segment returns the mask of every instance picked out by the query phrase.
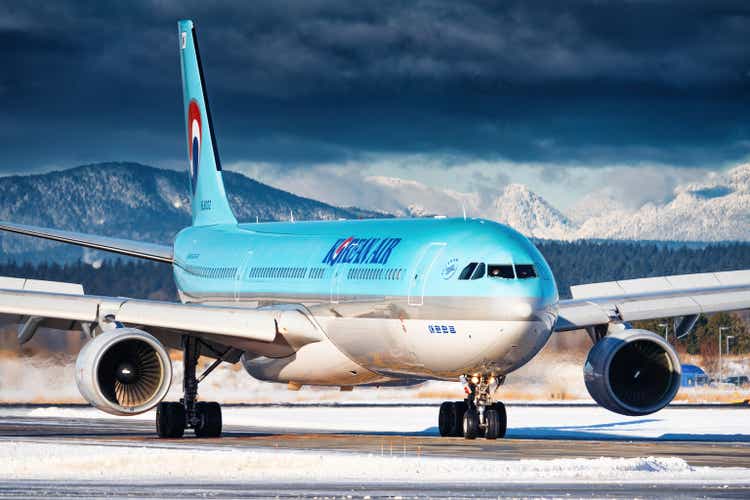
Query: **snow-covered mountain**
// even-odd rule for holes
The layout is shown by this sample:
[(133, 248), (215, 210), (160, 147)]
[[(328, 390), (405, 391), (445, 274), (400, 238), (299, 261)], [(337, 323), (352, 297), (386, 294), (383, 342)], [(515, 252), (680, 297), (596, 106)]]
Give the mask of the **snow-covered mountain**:
[(744, 241), (750, 240), (750, 164), (743, 164), (702, 183), (695, 183), (676, 187), (672, 200), (662, 205), (647, 204), (631, 212), (622, 209), (602, 210), (600, 215), (591, 217), (580, 225), (572, 235), (575, 239), (589, 238), (666, 240), (675, 241), (725, 241), (729, 240)]
[(480, 203), (479, 197), (473, 193), (466, 193), (453, 190), (436, 188), (417, 181), (385, 176), (369, 176), (364, 178), (365, 190), (379, 194), (374, 199), (381, 210), (398, 216), (417, 217), (436, 215), (458, 215), (465, 209), (470, 213), (476, 213)]
[[(120, 237), (159, 243), (169, 243), (180, 229), (190, 224), (188, 188), (188, 181), (186, 172), (160, 169), (132, 163), (103, 163), (37, 175), (0, 177), (0, 220)], [(223, 173), (232, 208), (240, 221), (288, 220), (292, 212), (296, 220), (313, 220), (370, 217), (383, 214), (352, 208), (340, 208), (279, 190), (232, 172)], [(16, 235), (0, 234), (0, 260), (33, 261), (53, 256), (57, 258), (76, 258), (90, 253), (79, 248)]]
[[(628, 209), (615, 199), (593, 196), (568, 216), (522, 184), (499, 185), (495, 191), (473, 193), (432, 187), (417, 181), (388, 177), (368, 177), (359, 189), (378, 195), (360, 198), (365, 209), (341, 208), (277, 189), (232, 172), (224, 172), (231, 205), (241, 221), (287, 220), (293, 211), (296, 220), (310, 220), (372, 217), (389, 213), (396, 216), (429, 216), (436, 215), (484, 217), (505, 223), (532, 237), (557, 240), (602, 239), (683, 241), (750, 241), (750, 164), (744, 164), (722, 174), (714, 174), (704, 182), (677, 186), (672, 198), (663, 204), (648, 203), (636, 209)], [(0, 219), (23, 223), (157, 242), (169, 242), (179, 229), (189, 224), (189, 204), (186, 173), (128, 163), (106, 163), (37, 175), (0, 177)], [(34, 261), (51, 258), (78, 258), (89, 253), (77, 248), (14, 235), (0, 234), (0, 260)]]
[(573, 223), (564, 215), (552, 206), (544, 199), (521, 184), (508, 184), (494, 202), (489, 217), (505, 224), (509, 225), (525, 235), (537, 238), (552, 239), (567, 239), (572, 232), (576, 229)]
[(419, 217), (437, 215), (460, 216), (465, 212), (468, 216), (481, 216), (507, 224), (525, 234), (533, 237), (551, 239), (564, 239), (576, 229), (569, 219), (540, 196), (520, 184), (510, 184), (500, 188), (502, 192), (492, 197), (482, 196), (478, 193), (469, 193), (448, 189), (438, 189), (413, 180), (379, 176), (365, 178), (367, 189), (377, 190), (384, 195), (378, 198), (378, 210), (387, 211), (399, 216), (408, 216)]
[(431, 187), (417, 181), (386, 177), (367, 177), (364, 189), (372, 188), (379, 191), (381, 203), (368, 203), (367, 208), (389, 211), (398, 215), (418, 215), (435, 214), (460, 217), (463, 208), (471, 216), (483, 217), (506, 223), (532, 238), (564, 240), (597, 239), (683, 241), (750, 241), (750, 164), (742, 164), (722, 174), (713, 174), (705, 182), (677, 186), (671, 199), (662, 204), (648, 203), (635, 209), (629, 209), (617, 199), (597, 194), (583, 200), (569, 215), (562, 212), (524, 185), (512, 184), (498, 187), (497, 196), (488, 198), (486, 194), (470, 193)]

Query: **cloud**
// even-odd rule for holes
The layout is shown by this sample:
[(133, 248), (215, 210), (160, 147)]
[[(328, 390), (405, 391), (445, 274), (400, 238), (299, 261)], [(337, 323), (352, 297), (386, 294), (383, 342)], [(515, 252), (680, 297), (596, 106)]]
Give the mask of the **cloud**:
[(737, 161), (750, 153), (747, 127), (750, 49), (745, 40), (750, 27), (750, 7), (741, 1), (575, 2), (391, 1), (311, 1), (200, 2), (196, 0), (144, 0), (84, 3), (64, 0), (47, 3), (0, 3), (0, 87), (5, 102), (0, 121), (13, 124), (14, 130), (2, 137), (5, 162), (0, 169), (38, 168), (43, 164), (118, 159), (160, 164), (181, 160), (184, 146), (175, 21), (188, 16), (196, 20), (219, 145), (225, 162), (270, 162), (293, 168), (325, 162), (355, 161), (367, 155), (454, 155), (487, 162), (542, 163), (557, 166), (657, 163), (695, 167)]
[(228, 165), (228, 169), (238, 171), (264, 182), (299, 195), (324, 201), (339, 206), (353, 206), (387, 212), (400, 215), (423, 214), (450, 215), (454, 216), (462, 213), (462, 205), (475, 212), (480, 208), (480, 197), (474, 193), (464, 193), (439, 186), (426, 184), (413, 179), (394, 177), (387, 175), (377, 175), (373, 173), (394, 168), (404, 169), (399, 166), (414, 160), (414, 158), (373, 158), (370, 163), (350, 162), (342, 164), (322, 164), (291, 171), (278, 165), (263, 163), (241, 163)]
[(339, 206), (355, 206), (403, 215), (413, 213), (415, 209), (420, 213), (454, 216), (460, 216), (465, 208), (470, 216), (494, 217), (496, 202), (510, 183), (524, 184), (575, 220), (582, 220), (607, 210), (619, 210), (629, 214), (648, 204), (663, 205), (673, 200), (680, 189), (716, 178), (725, 169), (697, 168), (688, 169), (669, 165), (613, 165), (593, 167), (581, 165), (570, 167), (501, 161), (478, 161), (464, 157), (432, 155), (373, 155), (357, 161), (317, 164), (301, 169), (291, 170), (282, 165), (270, 163), (241, 163), (227, 164), (226, 169), (238, 171), (276, 187)]
[(469, 192), (477, 195), (479, 205), (483, 211), (492, 207), (500, 192), (502, 192), (506, 185), (510, 183), (510, 176), (501, 169), (491, 170), (490, 168), (471, 172), (468, 187)]
[[(676, 87), (746, 85), (750, 50), (744, 40), (750, 26), (750, 8), (742, 1), (713, 2), (683, 1), (617, 3), (582, 1), (563, 4), (514, 1), (500, 3), (427, 1), (410, 2), (376, 1), (314, 1), (306, 2), (261, 0), (250, 3), (140, 0), (127, 3), (58, 1), (50, 4), (7, 4), (0, 7), (0, 29), (10, 43), (15, 38), (26, 43), (6, 46), (5, 55), (13, 51), (52, 59), (59, 47), (78, 47), (78, 60), (65, 59), (72, 74), (95, 62), (94, 68), (129, 72), (135, 79), (175, 58), (174, 23), (180, 17), (196, 18), (206, 63), (218, 76), (213, 83), (216, 89), (272, 96), (286, 96), (351, 88), (375, 90), (393, 85), (459, 85), (468, 89), (493, 92), (516, 85), (556, 85), (562, 88), (572, 82), (667, 85)], [(172, 78), (163, 72), (148, 77), (166, 84)]]

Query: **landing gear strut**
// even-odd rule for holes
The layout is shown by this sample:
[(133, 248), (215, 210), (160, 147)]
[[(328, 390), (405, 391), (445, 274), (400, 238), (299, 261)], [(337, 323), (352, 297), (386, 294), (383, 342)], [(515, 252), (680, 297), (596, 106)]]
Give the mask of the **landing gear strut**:
[(476, 375), (460, 377), (468, 397), (463, 401), (441, 403), (439, 415), (439, 429), (441, 436), (464, 437), (468, 439), (474, 439), (480, 435), (488, 439), (497, 439), (505, 436), (507, 425), (507, 417), (505, 407), (502, 402), (493, 402), (493, 393), (503, 381), (493, 376), (483, 376)]
[(196, 378), (196, 369), (200, 351), (197, 338), (185, 335), (182, 340), (184, 373), (183, 380), (183, 398), (178, 402), (161, 402), (157, 407), (156, 421), (157, 433), (160, 438), (181, 438), (186, 428), (192, 428), (197, 437), (220, 437), (222, 428), (222, 418), (220, 405), (215, 402), (197, 402), (198, 383), (222, 361), (220, 360), (210, 366), (200, 378)]

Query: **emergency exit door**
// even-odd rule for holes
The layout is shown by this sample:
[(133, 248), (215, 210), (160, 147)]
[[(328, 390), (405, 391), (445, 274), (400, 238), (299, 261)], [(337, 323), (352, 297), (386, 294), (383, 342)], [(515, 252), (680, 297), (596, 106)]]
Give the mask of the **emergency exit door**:
[(427, 280), (438, 257), (443, 251), (446, 245), (444, 242), (432, 242), (425, 248), (411, 272), (408, 293), (408, 304), (414, 306), (421, 306), (424, 302), (424, 294)]

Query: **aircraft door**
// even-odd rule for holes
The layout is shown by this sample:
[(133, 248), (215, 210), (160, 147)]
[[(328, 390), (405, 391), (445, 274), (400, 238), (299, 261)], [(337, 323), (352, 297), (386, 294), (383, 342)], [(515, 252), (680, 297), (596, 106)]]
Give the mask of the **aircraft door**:
[(432, 242), (425, 248), (415, 266), (410, 277), (408, 292), (408, 304), (414, 306), (419, 306), (423, 305), (426, 282), (435, 261), (445, 248), (446, 243), (442, 242)]
[(344, 270), (343, 266), (338, 264), (334, 264), (331, 272), (330, 291), (330, 302), (335, 304), (339, 303), (341, 284), (343, 280), (343, 276)]
[(242, 285), (243, 281), (248, 274), (253, 254), (253, 250), (248, 250), (243, 258), (242, 258), (240, 266), (237, 271), (235, 275), (234, 284), (234, 301), (237, 302), (240, 300), (242, 289)]

